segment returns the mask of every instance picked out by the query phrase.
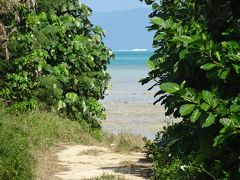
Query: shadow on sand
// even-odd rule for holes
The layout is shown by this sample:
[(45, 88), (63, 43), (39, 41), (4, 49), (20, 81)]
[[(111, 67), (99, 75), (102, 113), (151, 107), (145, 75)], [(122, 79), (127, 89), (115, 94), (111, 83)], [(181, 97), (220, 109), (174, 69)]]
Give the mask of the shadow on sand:
[(145, 159), (141, 159), (136, 163), (132, 163), (127, 161), (125, 162), (120, 163), (120, 165), (111, 167), (106, 167), (100, 169), (104, 170), (111, 170), (115, 172), (115, 173), (126, 174), (134, 175), (141, 178), (146, 179), (150, 179), (150, 178), (152, 174), (152, 164), (149, 159), (143, 158)]

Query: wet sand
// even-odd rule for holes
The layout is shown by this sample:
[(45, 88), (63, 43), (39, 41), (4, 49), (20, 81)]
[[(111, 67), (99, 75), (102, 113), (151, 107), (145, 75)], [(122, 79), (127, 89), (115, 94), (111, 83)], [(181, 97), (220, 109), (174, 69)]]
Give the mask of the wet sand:
[(119, 101), (121, 102), (110, 103), (106, 103), (107, 114), (107, 118), (103, 123), (103, 127), (105, 131), (117, 134), (118, 133), (131, 133), (135, 135), (139, 135), (145, 137), (149, 139), (154, 139), (155, 134), (161, 130), (166, 124), (167, 120), (164, 115), (164, 109), (160, 106), (154, 106), (150, 104), (144, 104), (130, 103), (126, 103)]
[(154, 99), (154, 94), (160, 89), (156, 88), (151, 91), (146, 90), (153, 84), (151, 83), (147, 85), (143, 86), (138, 82), (141, 78), (146, 76), (147, 69), (137, 68), (130, 69), (122, 68), (110, 68), (109, 71), (112, 77), (111, 84), (112, 82), (112, 88), (109, 92), (109, 94), (103, 101), (103, 103), (106, 108), (107, 115), (107, 119), (103, 123), (103, 129), (108, 132), (116, 134), (121, 133), (131, 133), (135, 135), (139, 135), (151, 139), (153, 139), (156, 133), (162, 130), (163, 126), (165, 126), (167, 121), (169, 123), (169, 118), (165, 117), (164, 112), (165, 112), (164, 108), (159, 104), (154, 106), (153, 103), (156, 99)]

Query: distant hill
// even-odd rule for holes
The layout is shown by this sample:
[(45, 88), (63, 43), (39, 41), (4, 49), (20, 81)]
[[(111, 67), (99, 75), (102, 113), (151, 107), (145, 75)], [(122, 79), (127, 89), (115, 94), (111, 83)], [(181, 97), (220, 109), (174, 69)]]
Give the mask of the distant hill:
[(124, 11), (102, 12), (94, 12), (91, 18), (92, 22), (96, 25), (102, 26), (107, 33), (107, 37), (104, 41), (108, 46), (114, 50), (129, 49), (151, 49), (153, 34), (152, 32), (148, 32), (146, 28), (149, 24), (148, 16), (151, 12), (151, 9), (145, 8), (138, 8)]

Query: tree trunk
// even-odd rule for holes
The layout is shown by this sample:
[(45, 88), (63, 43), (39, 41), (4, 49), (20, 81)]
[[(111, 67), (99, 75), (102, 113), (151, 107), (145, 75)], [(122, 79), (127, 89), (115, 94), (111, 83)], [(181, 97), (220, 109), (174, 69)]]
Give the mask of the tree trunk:
[(2, 22), (0, 20), (0, 47), (5, 50), (5, 59), (6, 63), (9, 63), (9, 58), (10, 58), (9, 54), (8, 45), (8, 37), (6, 29)]

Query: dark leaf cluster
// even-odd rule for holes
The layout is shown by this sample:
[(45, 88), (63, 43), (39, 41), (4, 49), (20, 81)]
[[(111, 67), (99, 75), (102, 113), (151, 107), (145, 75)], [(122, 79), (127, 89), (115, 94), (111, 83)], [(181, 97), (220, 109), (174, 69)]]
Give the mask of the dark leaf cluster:
[[(157, 49), (148, 62), (150, 69), (148, 77), (141, 81), (143, 84), (154, 80), (156, 86), (160, 86), (160, 90), (156, 95), (158, 102), (165, 106), (167, 115), (182, 119), (180, 123), (177, 123), (170, 127), (160, 136), (156, 138), (157, 142), (151, 145), (155, 162), (155, 178), (165, 179), (164, 174), (162, 170), (168, 166), (174, 168), (177, 162), (179, 168), (190, 169), (197, 171), (193, 175), (190, 173), (189, 179), (240, 179), (240, 148), (239, 144), (240, 126), (240, 48), (239, 40), (240, 34), (239, 30), (240, 24), (240, 5), (239, 1), (233, 0), (218, 0), (220, 1), (206, 0), (202, 1), (196, 0), (163, 0), (152, 3), (153, 12), (150, 16), (151, 25), (148, 30), (156, 31), (153, 42), (153, 47)], [(176, 177), (184, 179), (188, 176), (178, 173)], [(170, 154), (170, 157), (164, 157)]]

